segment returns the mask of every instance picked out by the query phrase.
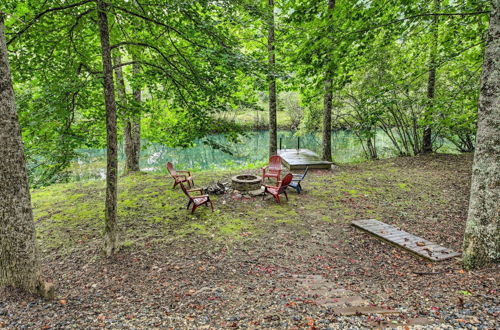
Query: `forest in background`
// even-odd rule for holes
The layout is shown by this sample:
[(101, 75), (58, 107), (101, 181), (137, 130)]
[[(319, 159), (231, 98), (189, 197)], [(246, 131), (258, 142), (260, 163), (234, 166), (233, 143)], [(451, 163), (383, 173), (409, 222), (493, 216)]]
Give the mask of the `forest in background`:
[[(141, 140), (177, 147), (189, 147), (198, 138), (217, 148), (217, 142), (210, 139), (212, 132), (223, 133), (233, 143), (249, 127), (232, 114), (259, 113), (267, 125), (270, 100), (269, 83), (276, 79), (277, 110), (286, 114), (297, 133), (326, 131), (332, 128), (349, 129), (361, 140), (368, 158), (378, 158), (375, 138), (377, 130), (384, 130), (398, 155), (414, 155), (431, 151), (435, 139), (446, 138), (462, 152), (474, 151), (480, 76), (488, 21), (489, 1), (311, 1), (265, 1), (227, 0), (215, 1), (106, 1), (119, 140), (126, 146), (131, 159), (138, 157)], [(29, 173), (33, 186), (68, 180), (64, 173), (81, 148), (106, 148), (106, 115), (102, 90), (103, 67), (96, 8), (93, 1), (9, 1), (2, 2), (0, 10), (6, 13), (5, 29)], [(134, 169), (134, 162), (127, 162), (127, 169)]]

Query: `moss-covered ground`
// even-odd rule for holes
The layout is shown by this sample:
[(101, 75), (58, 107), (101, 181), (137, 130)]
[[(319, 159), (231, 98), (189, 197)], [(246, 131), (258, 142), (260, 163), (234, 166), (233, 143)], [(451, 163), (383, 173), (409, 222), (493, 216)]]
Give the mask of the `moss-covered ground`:
[[(492, 326), (499, 310), (494, 310), (498, 273), (495, 267), (472, 273), (463, 271), (457, 259), (434, 264), (386, 244), (352, 227), (349, 222), (356, 219), (374, 218), (460, 252), (467, 211), (471, 161), (471, 155), (434, 155), (422, 157), (392, 159), (338, 167), (331, 170), (311, 171), (304, 182), (303, 194), (289, 193), (289, 200), (277, 205), (271, 198), (245, 198), (232, 194), (212, 197), (216, 212), (201, 206), (193, 216), (185, 207), (187, 200), (179, 188), (172, 189), (172, 181), (167, 175), (139, 173), (120, 178), (118, 210), (121, 251), (115, 256), (107, 259), (100, 254), (105, 190), (104, 181), (93, 181), (56, 185), (32, 191), (32, 200), (44, 275), (58, 285), (59, 302), (45, 302), (33, 297), (9, 293), (0, 302), (0, 325), (30, 325), (37, 327), (101, 326), (114, 328), (127, 327), (269, 327), (273, 328), (310, 327), (312, 318), (314, 326), (322, 328), (350, 325), (369, 326), (374, 316), (338, 317), (330, 310), (290, 285), (289, 277), (299, 274), (320, 274), (341, 287), (356, 292), (375, 304), (400, 310), (395, 318), (403, 319), (420, 316), (451, 327), (477, 322)], [(227, 182), (236, 173), (258, 173), (258, 169), (194, 173), (196, 187), (202, 187), (217, 181)]]

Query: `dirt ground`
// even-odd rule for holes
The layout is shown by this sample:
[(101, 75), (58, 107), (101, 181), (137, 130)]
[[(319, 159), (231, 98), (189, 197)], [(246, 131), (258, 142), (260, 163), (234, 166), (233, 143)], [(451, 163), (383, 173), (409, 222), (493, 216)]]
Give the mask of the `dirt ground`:
[[(458, 258), (434, 263), (387, 244), (351, 226), (351, 220), (374, 218), (456, 251), (460, 252), (467, 213), (472, 155), (433, 155), (410, 158), (399, 158), (338, 167), (330, 171), (312, 171), (303, 183), (303, 194), (289, 193), (289, 200), (278, 205), (269, 197), (245, 198), (233, 193), (213, 197), (216, 212), (200, 207), (193, 216), (185, 208), (187, 200), (166, 175), (140, 174), (120, 178), (119, 218), (122, 248), (116, 256), (107, 259), (100, 254), (103, 217), (104, 184), (98, 181), (57, 185), (33, 191), (33, 203), (44, 276), (56, 284), (58, 299), (49, 302), (11, 289), (0, 290), (0, 328), (189, 328), (299, 328), (324, 329), (377, 327), (494, 329), (498, 327), (500, 312), (498, 294), (499, 266), (495, 265), (478, 271), (463, 271)], [(199, 187), (218, 181), (227, 181), (236, 173), (259, 173), (257, 170), (192, 173)]]

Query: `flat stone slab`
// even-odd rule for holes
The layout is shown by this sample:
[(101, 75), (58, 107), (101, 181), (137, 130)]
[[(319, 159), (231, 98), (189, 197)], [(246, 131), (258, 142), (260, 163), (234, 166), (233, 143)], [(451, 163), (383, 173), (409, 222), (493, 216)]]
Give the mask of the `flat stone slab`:
[(353, 221), (352, 225), (365, 231), (373, 235), (378, 238), (403, 248), (414, 254), (432, 261), (440, 261), (460, 256), (461, 254), (414, 235), (413, 235), (402, 230), (374, 219), (368, 219)]
[(366, 300), (352, 291), (340, 288), (335, 284), (326, 279), (321, 275), (293, 275), (293, 278), (300, 289), (301, 288), (310, 297), (315, 300), (316, 303), (325, 307), (343, 307), (362, 306), (371, 305), (370, 301)]
[(356, 306), (354, 307), (334, 308), (333, 311), (334, 314), (344, 316), (350, 316), (364, 314), (362, 315), (377, 314), (399, 314), (400, 312), (398, 311), (376, 306)]
[(327, 298), (319, 299), (318, 298), (317, 303), (322, 305), (326, 307), (335, 308), (333, 307), (348, 306), (346, 307), (355, 306), (357, 307), (362, 306), (367, 306), (371, 304), (371, 302), (361, 297), (362, 296), (351, 296), (335, 298)]
[(438, 321), (421, 317), (416, 317), (418, 318), (409, 319), (403, 322), (399, 321), (392, 320), (391, 322), (385, 321), (372, 321), (368, 322), (372, 327), (372, 329), (403, 329), (412, 327), (421, 326), (418, 328), (422, 328), (423, 326), (434, 325), (437, 327)]
[(261, 187), (260, 189), (250, 191), (246, 192), (251, 196), (254, 197), (258, 196), (262, 196), (264, 193), (264, 188)]
[(341, 316), (380, 314), (399, 314), (402, 312), (383, 306), (375, 306), (370, 299), (361, 296), (355, 292), (339, 287), (334, 283), (320, 275), (314, 274), (294, 274), (291, 279), (299, 290), (302, 289), (307, 295), (311, 299), (318, 305), (331, 310), (333, 314)]
[(278, 151), (278, 155), (282, 157), (283, 163), (289, 170), (304, 169), (307, 167), (310, 169), (330, 169), (333, 163), (328, 161), (321, 160), (321, 159), (317, 154), (312, 151), (308, 149), (282, 149)]

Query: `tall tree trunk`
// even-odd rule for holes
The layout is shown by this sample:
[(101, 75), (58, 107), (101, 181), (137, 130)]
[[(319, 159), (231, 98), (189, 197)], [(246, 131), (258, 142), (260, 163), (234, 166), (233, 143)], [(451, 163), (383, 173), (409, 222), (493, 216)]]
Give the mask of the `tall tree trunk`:
[(125, 83), (123, 75), (123, 69), (121, 65), (122, 61), (121, 60), (121, 54), (117, 54), (119, 55), (116, 55), (114, 60), (115, 64), (115, 71), (116, 81), (117, 93), (119, 102), (123, 103), (125, 106), (126, 102), (126, 92)]
[(275, 63), (275, 34), (274, 11), (274, 0), (268, 0), (269, 11), (268, 34), (268, 56), (269, 72), (268, 76), (269, 88), (269, 155), (272, 156), (277, 154), (277, 127), (276, 110), (277, 106), (276, 101), (276, 86)]
[[(130, 114), (124, 117), (124, 137), (125, 163), (124, 174), (139, 171), (140, 132), (140, 115), (136, 114)], [(117, 91), (119, 102), (123, 104), (123, 106), (127, 106), (126, 89), (122, 66), (120, 66), (121, 62), (121, 55), (117, 55), (115, 58), (115, 71)], [(140, 89), (134, 89), (133, 94), (136, 102), (140, 102), (141, 98), (141, 93)], [(140, 68), (139, 64), (135, 63), (133, 65), (133, 74), (137, 76), (140, 72)]]
[[(328, 161), (332, 161), (331, 132), (331, 128), (332, 100), (333, 96), (332, 91), (332, 72), (329, 68), (325, 73), (324, 88), (324, 102), (323, 117), (322, 140), (322, 159)], [(331, 20), (333, 11), (335, 8), (335, 0), (328, 0), (328, 15)], [(329, 33), (333, 33), (332, 32), (329, 28)], [(327, 64), (331, 66), (331, 63)], [(329, 25), (331, 28), (332, 24)]]
[[(331, 142), (331, 126), (332, 100), (333, 96), (332, 91), (332, 79), (325, 79), (324, 86), (324, 101), (323, 120), (322, 143), (322, 159), (328, 161), (332, 161)], [(328, 73), (327, 76), (331, 76)]]
[[(427, 92), (428, 104), (424, 114), (425, 127), (424, 128), (422, 144), (422, 153), (430, 153), (433, 151), (432, 146), (432, 130), (431, 126), (433, 103), (435, 94), (436, 76), (436, 56), (438, 45), (438, 31), (439, 15), (434, 15), (431, 29), (432, 31), (432, 36), (431, 47), (429, 53), (429, 70)], [(434, 12), (439, 12), (440, 8), (440, 0), (434, 0)]]
[(500, 232), (499, 228), (500, 214), (500, 128), (500, 0), (492, 0), (491, 15), (483, 66), (478, 112), (478, 125), (476, 141), (476, 149), (474, 159), (468, 217), (464, 236), (463, 257), (463, 263), (466, 268), (476, 268), (494, 262), (500, 262)]
[(97, 0), (98, 17), (98, 21), (100, 33), (102, 62), (103, 66), (104, 81), (103, 83), (106, 114), (107, 150), (106, 190), (105, 217), (104, 244), (104, 250), (107, 256), (112, 255), (117, 249), (117, 172), (118, 168), (117, 145), (117, 123), (112, 64), (111, 59), (111, 52), (109, 38), (108, 22), (106, 11), (106, 5), (103, 0)]
[[(116, 85), (116, 90), (118, 98), (119, 105), (123, 108), (127, 106), (126, 92), (125, 81), (123, 75), (123, 69), (121, 65), (121, 54), (119, 54), (119, 50), (115, 50), (118, 54), (114, 58)], [(128, 163), (129, 152), (128, 152), (131, 141), (130, 128), (130, 124), (127, 116), (123, 119), (124, 127), (123, 132), (124, 136), (124, 140), (125, 158), (126, 158), (124, 172), (125, 175), (128, 174), (129, 170), (127, 165)]]
[(15, 100), (8, 59), (7, 49), (4, 32), (4, 16), (0, 11), (0, 287), (10, 286), (23, 289), (32, 293), (37, 293), (49, 298), (53, 297), (53, 288), (41, 280), (39, 261), (35, 238), (35, 231), (22, 139), (16, 108)]
[[(141, 122), (141, 115), (140, 111), (136, 111), (131, 117), (129, 121), (130, 125), (130, 138), (131, 142), (129, 150), (129, 155), (127, 158), (127, 166), (130, 171), (139, 171), (140, 169), (139, 163), (140, 159), (140, 150), (141, 144), (140, 140), (141, 134), (141, 130), (140, 126)], [(141, 102), (141, 90), (140, 86), (136, 85), (133, 88), (133, 95), (137, 107)], [(140, 74), (140, 65), (137, 63), (133, 63), (133, 75), (137, 78)]]

